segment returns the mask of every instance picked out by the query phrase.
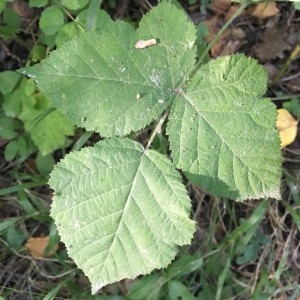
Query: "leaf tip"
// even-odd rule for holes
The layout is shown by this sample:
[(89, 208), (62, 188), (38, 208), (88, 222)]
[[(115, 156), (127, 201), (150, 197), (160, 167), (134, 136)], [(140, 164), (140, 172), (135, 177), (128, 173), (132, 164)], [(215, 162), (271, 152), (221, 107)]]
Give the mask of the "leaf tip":
[(104, 286), (106, 285), (102, 282), (95, 282), (97, 283), (92, 283), (92, 295), (94, 295)]
[(35, 77), (35, 74), (34, 74), (29, 71), (33, 68), (31, 67), (24, 67), (26, 68), (21, 68), (15, 71), (25, 76), (35, 79), (36, 75)]

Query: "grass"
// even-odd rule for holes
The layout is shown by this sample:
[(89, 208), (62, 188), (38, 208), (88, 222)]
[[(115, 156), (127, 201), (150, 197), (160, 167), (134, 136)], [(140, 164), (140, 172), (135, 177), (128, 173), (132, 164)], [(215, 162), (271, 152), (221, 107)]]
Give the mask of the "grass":
[[(174, 276), (168, 277), (166, 269), (153, 272), (162, 280), (161, 299), (167, 299), (169, 281), (176, 279), (185, 285), (191, 293), (199, 299), (255, 299), (296, 299), (300, 292), (299, 276), (300, 270), (299, 244), (300, 212), (299, 181), (300, 171), (285, 171), (285, 177), (282, 181), (282, 201), (275, 201), (268, 199), (261, 201), (248, 201), (244, 203), (237, 203), (229, 200), (210, 197), (197, 187), (189, 185), (188, 189), (193, 201), (193, 217), (197, 224), (197, 229), (191, 246), (182, 248), (176, 261), (194, 254), (201, 261), (197, 269), (191, 268), (186, 270), (184, 265), (179, 264)], [(89, 291), (89, 281), (68, 257), (63, 244), (59, 244), (59, 248), (54, 257), (34, 259), (25, 247), (26, 240), (33, 236), (50, 236), (50, 241), (57, 242), (58, 236), (52, 221), (48, 214), (52, 196), (46, 185), (27, 189), (27, 184), (14, 185), (13, 190), (3, 189), (12, 192), (1, 196), (1, 214), (0, 231), (1, 235), (0, 268), (1, 294), (4, 299), (105, 299), (104, 295), (114, 295), (125, 296), (134, 282), (127, 280), (104, 288), (102, 296), (92, 296)], [(136, 279), (133, 284), (142, 283), (141, 279)]]

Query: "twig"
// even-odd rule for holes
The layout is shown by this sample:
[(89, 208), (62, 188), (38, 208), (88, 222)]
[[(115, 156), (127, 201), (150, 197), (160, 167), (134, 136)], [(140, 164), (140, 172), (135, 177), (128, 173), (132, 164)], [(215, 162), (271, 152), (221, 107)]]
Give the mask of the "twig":
[(273, 80), (271, 84), (272, 85), (274, 85), (278, 83), (282, 76), (291, 64), (292, 62), (300, 52), (300, 42), (295, 48), (288, 59), (280, 70), (276, 76)]
[(160, 132), (161, 128), (167, 117), (169, 113), (169, 109), (167, 109), (162, 116), (156, 126), (150, 137), (150, 139), (149, 139), (147, 144), (145, 150), (148, 150), (153, 141), (153, 140), (158, 132)]

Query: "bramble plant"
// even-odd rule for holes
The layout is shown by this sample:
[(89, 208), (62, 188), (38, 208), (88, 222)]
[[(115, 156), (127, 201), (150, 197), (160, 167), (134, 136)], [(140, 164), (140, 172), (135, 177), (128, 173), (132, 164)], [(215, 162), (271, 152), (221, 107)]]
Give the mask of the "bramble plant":
[[(197, 45), (201, 44), (194, 25), (181, 9), (163, 0), (159, 5), (143, 17), (137, 30), (124, 21), (113, 21), (101, 11), (102, 26), (64, 44), (40, 64), (19, 70), (24, 74), (32, 77), (42, 91), (74, 124), (99, 133), (106, 138), (95, 145), (69, 154), (54, 167), (49, 183), (55, 192), (51, 212), (63, 241), (66, 245), (69, 254), (90, 279), (93, 294), (106, 284), (148, 273), (157, 268), (166, 267), (176, 255), (177, 247), (190, 243), (196, 226), (189, 218), (191, 204), (178, 169), (192, 182), (212, 194), (241, 201), (250, 198), (280, 198), (279, 188), (281, 173), (280, 139), (275, 127), (277, 113), (274, 105), (262, 96), (266, 89), (267, 74), (255, 60), (240, 54), (219, 58), (203, 65), (197, 57)], [(171, 154), (170, 158), (150, 148), (153, 139), (166, 121)], [(146, 147), (124, 136), (144, 128), (156, 119), (158, 121)], [(135, 47), (136, 43), (150, 40), (152, 45)]]

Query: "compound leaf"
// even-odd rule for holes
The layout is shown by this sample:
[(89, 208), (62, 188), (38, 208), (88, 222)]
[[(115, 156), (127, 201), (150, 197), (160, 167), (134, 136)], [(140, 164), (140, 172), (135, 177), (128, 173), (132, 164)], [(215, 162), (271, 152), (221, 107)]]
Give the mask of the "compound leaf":
[[(115, 135), (122, 136), (141, 129), (159, 117), (164, 110), (169, 107), (176, 94), (175, 90), (181, 82), (185, 80), (195, 61), (196, 49), (194, 45), (196, 34), (194, 25), (187, 17), (185, 13), (169, 3), (163, 2), (144, 16), (136, 31), (130, 24), (120, 21), (114, 22), (110, 20), (96, 32), (82, 34), (79, 38), (64, 44), (57, 51), (53, 51), (50, 56), (40, 64), (32, 67), (21, 69), (20, 71), (34, 78), (40, 88), (53, 102), (54, 106), (62, 110), (72, 122), (87, 129), (96, 131), (107, 137)], [(135, 44), (140, 40), (148, 40), (156, 39), (157, 44), (144, 49), (136, 49)]]
[(167, 266), (176, 254), (176, 246), (190, 243), (194, 230), (194, 222), (189, 219), (190, 201), (179, 174), (170, 160), (153, 150), (144, 150), (140, 144), (128, 139), (113, 138), (99, 142), (92, 148), (86, 148), (78, 152), (71, 153), (57, 165), (51, 175), (50, 184), (55, 191), (51, 213), (56, 222), (61, 237), (68, 249), (69, 254), (90, 279), (94, 293), (104, 285), (126, 278), (133, 278), (140, 274), (146, 274), (154, 269)]
[(261, 98), (265, 91), (267, 78), (265, 70), (253, 60), (241, 55), (219, 58), (203, 66), (186, 86), (186, 90), (174, 101), (171, 111), (167, 130), (170, 140), (172, 156), (177, 167), (181, 168), (190, 180), (215, 195), (228, 197), (239, 200), (250, 198), (260, 198), (269, 197), (280, 198), (279, 187), (281, 171), (280, 139), (275, 127), (277, 114), (275, 106), (267, 99)]

